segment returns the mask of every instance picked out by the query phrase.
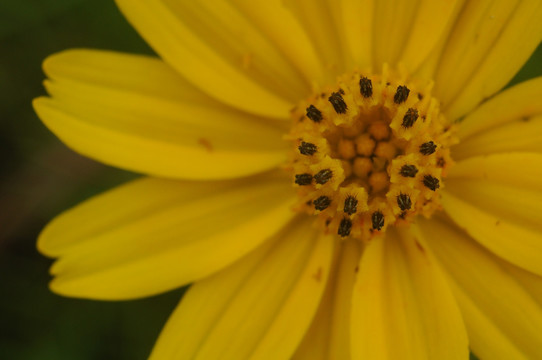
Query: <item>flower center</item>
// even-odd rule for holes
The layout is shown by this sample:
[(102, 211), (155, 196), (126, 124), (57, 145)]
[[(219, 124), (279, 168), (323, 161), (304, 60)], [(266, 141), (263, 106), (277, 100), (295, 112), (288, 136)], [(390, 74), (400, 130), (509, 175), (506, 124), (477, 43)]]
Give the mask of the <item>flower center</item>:
[(294, 146), (288, 169), (293, 172), (293, 181), (298, 190), (298, 203), (295, 210), (317, 215), (318, 222), (326, 232), (333, 232), (342, 237), (350, 236), (362, 240), (368, 240), (386, 230), (387, 226), (409, 224), (418, 213), (428, 217), (440, 207), (440, 190), (443, 186), (442, 180), (452, 163), (448, 148), (454, 143), (453, 128), (439, 111), (439, 102), (431, 96), (432, 83), (408, 79), (400, 74), (393, 73), (385, 65), (382, 74), (361, 74), (356, 72), (342, 76), (336, 85), (322, 89), (304, 101), (292, 111), (293, 125), (289, 137)]

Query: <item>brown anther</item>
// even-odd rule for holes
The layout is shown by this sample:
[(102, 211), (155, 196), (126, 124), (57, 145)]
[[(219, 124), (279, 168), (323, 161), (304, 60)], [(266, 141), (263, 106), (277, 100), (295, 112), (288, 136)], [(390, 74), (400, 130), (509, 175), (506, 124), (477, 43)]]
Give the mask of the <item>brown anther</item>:
[(345, 237), (349, 235), (352, 227), (352, 222), (351, 220), (347, 218), (343, 218), (340, 223), (338, 230), (338, 235), (342, 236), (340, 237)]
[(301, 186), (303, 186), (310, 185), (312, 182), (312, 175), (307, 173), (303, 173), (305, 174), (296, 174), (295, 177), (295, 183)]
[(345, 199), (344, 206), (344, 212), (348, 214), (349, 215), (355, 214), (357, 210), (358, 200), (353, 196), (349, 196)]
[(379, 211), (374, 211), (371, 217), (372, 223), (372, 228), (375, 230), (381, 230), (384, 225), (384, 215)]
[(313, 121), (318, 123), (318, 122), (322, 121), (323, 117), (321, 111), (317, 109), (314, 105), (310, 105), (310, 106), (306, 108), (306, 113), (307, 117)]
[(418, 110), (414, 108), (409, 108), (403, 118), (402, 125), (403, 127), (408, 128), (412, 127), (418, 118)]
[(302, 155), (306, 155), (311, 156), (315, 153), (317, 152), (317, 146), (314, 144), (302, 141), (301, 145), (299, 146), (298, 147), (299, 151)]
[(329, 169), (324, 169), (320, 171), (315, 175), (314, 176), (314, 180), (315, 180), (317, 184), (324, 184), (330, 180), (332, 178), (333, 174), (331, 170)]
[(438, 179), (430, 175), (425, 175), (423, 179), (423, 184), (428, 188), (433, 191), (437, 191), (435, 190), (440, 187)]
[(412, 205), (411, 199), (409, 195), (400, 193), (397, 197), (397, 203), (400, 209), (404, 211), (406, 210), (410, 210)]
[(367, 98), (371, 97), (373, 93), (372, 82), (371, 80), (366, 77), (362, 77), (359, 82), (360, 90), (361, 95), (365, 98)]
[(418, 169), (413, 165), (403, 165), (400, 170), (400, 174), (404, 177), (415, 177), (418, 171)]
[(314, 200), (313, 202), (315, 209), (320, 211), (324, 210), (331, 204), (331, 200), (329, 197), (325, 196), (321, 196)]
[(428, 155), (433, 154), (436, 150), (436, 146), (433, 141), (429, 141), (420, 145), (419, 150), (420, 148), (420, 153), (422, 153), (424, 155)]
[(398, 86), (396, 92), (394, 96), (394, 101), (396, 104), (400, 104), (406, 101), (408, 98), (410, 90), (405, 86)]
[(344, 100), (342, 96), (339, 92), (333, 92), (329, 98), (328, 97), (328, 101), (332, 104), (334, 109), (336, 113), (341, 114), (342, 114), (346, 113), (347, 109), (347, 105)]

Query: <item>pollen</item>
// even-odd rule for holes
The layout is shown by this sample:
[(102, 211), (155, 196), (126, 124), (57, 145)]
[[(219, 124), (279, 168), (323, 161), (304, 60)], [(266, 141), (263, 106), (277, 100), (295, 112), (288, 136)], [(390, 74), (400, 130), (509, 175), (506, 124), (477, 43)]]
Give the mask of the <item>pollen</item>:
[(292, 173), (293, 186), (297, 188), (298, 200), (295, 209), (315, 216), (316, 221), (324, 232), (337, 234), (342, 239), (351, 237), (366, 242), (384, 233), (389, 226), (408, 226), (418, 214), (429, 217), (440, 208), (440, 193), (444, 185), (443, 178), (453, 164), (449, 149), (456, 141), (454, 128), (440, 111), (440, 103), (431, 95), (432, 83), (410, 78), (402, 73), (395, 73), (385, 65), (381, 74), (355, 72), (340, 77), (335, 85), (317, 89), (312, 96), (300, 103), (291, 113), (293, 123), (291, 131), (287, 138), (293, 145), (290, 159), (286, 169)]

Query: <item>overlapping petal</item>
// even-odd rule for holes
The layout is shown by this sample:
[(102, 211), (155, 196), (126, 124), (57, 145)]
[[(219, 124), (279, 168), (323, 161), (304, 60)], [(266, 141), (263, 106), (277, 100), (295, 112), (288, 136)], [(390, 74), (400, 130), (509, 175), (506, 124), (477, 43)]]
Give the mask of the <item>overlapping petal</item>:
[(353, 308), (351, 341), (352, 347), (352, 359), (468, 359), (468, 344), (466, 332), (457, 306), (445, 278), (432, 255), (426, 250), (418, 235), (402, 229), (400, 236), (396, 230), (388, 229), (385, 237), (374, 240), (365, 248), (360, 264), (352, 301)]
[(293, 103), (299, 100), (299, 94), (307, 94), (309, 89), (301, 74), (284, 56), (249, 20), (235, 5), (225, 0), (207, 1), (141, 0), (117, 0), (118, 6), (134, 27), (166, 62), (200, 89), (224, 103), (255, 114), (281, 118), (286, 118)]
[(50, 285), (53, 290), (64, 295), (101, 299), (125, 299), (146, 296), (169, 290), (202, 278), (226, 266), (255, 248), (282, 228), (294, 216), (290, 209), (293, 193), (284, 178), (275, 174), (265, 174), (258, 177), (232, 181), (212, 182), (191, 182), (146, 178), (132, 182), (83, 203), (58, 217), (47, 226), (40, 236), (38, 244), (40, 251), (50, 256), (59, 257), (51, 269), (55, 278)]
[(159, 176), (198, 179), (230, 178), (255, 173), (275, 167), (283, 161), (285, 145), (281, 138), (282, 132), (275, 122), (251, 116), (218, 103), (193, 87), (161, 61), (148, 57), (87, 50), (72, 50), (52, 56), (45, 61), (44, 68), (50, 80), (46, 81), (46, 87), (52, 98), (38, 98), (33, 104), (42, 121), (63, 141), (78, 152), (102, 162), (130, 170)]
[(476, 355), (483, 359), (536, 359), (542, 357), (542, 349), (540, 345), (540, 335), (542, 331), (542, 278), (518, 268), (495, 256), (477, 244), (464, 233), (447, 221), (434, 218), (429, 220), (419, 219), (420, 233), (445, 270), (449, 282), (463, 314), (469, 337), (471, 347)]
[(509, 82), (536, 48), (542, 37), (542, 3), (536, 0), (516, 1), (505, 0), (495, 1), (466, 1), (455, 25), (452, 30), (441, 55), (435, 78), (435, 93), (441, 101), (447, 115), (451, 120), (455, 120), (466, 114), (482, 101), (491, 96)]
[(355, 241), (348, 241), (343, 244), (334, 264), (326, 290), (311, 326), (292, 359), (297, 360), (350, 360), (350, 348), (351, 300), (356, 271), (361, 253), (361, 245)]
[(151, 355), (151, 359), (251, 359), (286, 360), (290, 358), (308, 328), (325, 289), (334, 255), (334, 241), (330, 237), (319, 235), (317, 230), (311, 228), (310, 220), (297, 220), (268, 243), (222, 272), (196, 284), (189, 290), (167, 323)]

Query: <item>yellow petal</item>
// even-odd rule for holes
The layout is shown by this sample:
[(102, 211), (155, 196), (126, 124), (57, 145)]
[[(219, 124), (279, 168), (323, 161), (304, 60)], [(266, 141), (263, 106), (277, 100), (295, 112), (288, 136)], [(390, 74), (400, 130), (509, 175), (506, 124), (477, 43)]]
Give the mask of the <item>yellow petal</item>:
[(399, 49), (402, 49), (399, 57), (398, 62), (404, 64), (407, 70), (411, 72), (418, 68), (422, 62), (426, 59), (437, 44), (439, 40), (445, 33), (450, 23), (454, 20), (459, 1), (437, 0), (421, 0), (416, 11), (413, 21), (408, 31), (402, 30), (406, 36), (403, 43), (399, 43)]
[(496, 125), (495, 127), (485, 130), (461, 142), (453, 148), (452, 152), (454, 160), (461, 160), (469, 157), (495, 153), (512, 152), (542, 152), (542, 115), (539, 115), (508, 122), (500, 126)]
[(448, 276), (452, 289), (463, 314), (473, 352), (482, 359), (535, 359), (542, 358), (542, 348), (540, 344), (540, 334), (542, 334), (542, 278), (515, 267), (495, 256), (473, 241), (464, 233), (449, 223), (434, 218), (430, 220), (420, 219), (419, 223), (422, 236), (438, 259)]
[(39, 251), (58, 258), (50, 271), (56, 276), (50, 286), (54, 291), (69, 296), (103, 299), (124, 299), (146, 296), (169, 290), (205, 277), (228, 265), (253, 249), (281, 229), (295, 215), (290, 209), (293, 193), (287, 181), (272, 174), (266, 174), (241, 180), (218, 182), (187, 182), (148, 178), (132, 182), (93, 198), (56, 218), (43, 230), (38, 242)]
[(337, 10), (332, 8), (336, 4), (326, 0), (284, 0), (283, 2), (285, 7), (294, 14), (310, 38), (324, 67), (325, 83), (317, 85), (327, 85), (336, 81), (336, 77), (345, 72), (342, 48), (342, 40), (339, 36), (339, 29), (335, 26), (334, 19), (334, 14)]
[(482, 101), (495, 93), (509, 81), (527, 60), (538, 45), (542, 37), (542, 3), (537, 0), (516, 1), (501, 0), (499, 1), (473, 1), (467, 2), (446, 46), (436, 77), (435, 93), (443, 103), (446, 115), (453, 120), (460, 118)]
[(361, 260), (352, 302), (352, 359), (468, 359), (468, 348), (466, 332), (457, 306), (448, 285), (435, 260), (415, 233), (409, 233), (407, 229), (402, 229), (400, 235), (394, 229), (388, 229), (386, 237), (374, 240), (366, 247)]
[(334, 249), (334, 242), (332, 238), (318, 235), (318, 231), (311, 228), (310, 219), (298, 220), (277, 235), (275, 239), (223, 271), (194, 285), (187, 293), (165, 326), (151, 355), (151, 359), (233, 359), (267, 359), (272, 360), (289, 359), (308, 328), (322, 296), (330, 272)]
[(409, 31), (414, 25), (414, 21), (417, 14), (417, 3), (410, 0), (400, 0), (396, 1), (375, 1), (373, 17), (373, 63), (379, 71), (383, 63), (396, 64), (403, 48), (408, 39)]
[(372, 66), (373, 18), (374, 0), (343, 0), (338, 2), (333, 1), (340, 10), (339, 19), (341, 20), (336, 25), (341, 27), (343, 44), (345, 57), (345, 64), (347, 68), (358, 68), (363, 70)]
[(539, 191), (542, 191), (542, 158), (542, 154), (537, 153), (533, 153), (513, 152), (515, 153), (503, 153), (472, 157), (458, 162), (451, 169), (448, 176), (451, 178), (476, 179), (486, 179), (497, 183)]
[[(311, 84), (315, 81), (322, 84), (325, 76), (325, 71), (316, 50), (309, 37), (297, 19), (284, 5), (281, 0), (268, 0), (264, 1), (242, 0), (233, 0), (237, 7), (252, 20), (253, 24), (258, 27), (266, 38), (268, 38), (295, 67), (298, 71), (302, 73), (306, 81)], [(304, 94), (299, 94), (300, 97)]]
[(359, 242), (354, 241), (346, 241), (342, 246), (333, 268), (326, 290), (312, 324), (292, 359), (297, 360), (350, 360), (350, 343), (351, 301), (357, 265), (358, 265), (361, 251)]
[(256, 114), (274, 117), (287, 117), (292, 103), (298, 101), (300, 94), (305, 94), (310, 90), (300, 75), (280, 53), (248, 20), (242, 13), (227, 1), (217, 0), (212, 2), (160, 0), (156, 1), (134, 0), (116, 0), (117, 4), (126, 17), (161, 57), (194, 85), (219, 100), (240, 109)]
[(542, 101), (532, 101), (542, 95), (542, 77), (538, 77), (521, 83), (504, 91), (481, 105), (475, 110), (463, 119), (459, 126), (457, 134), (463, 142), (472, 136), (483, 133), (497, 126), (542, 114)]
[(45, 124), (70, 147), (83, 154), (108, 164), (139, 172), (168, 177), (196, 179), (231, 178), (259, 172), (276, 166), (283, 161), (285, 144), (281, 137), (282, 132), (275, 123), (254, 117), (220, 104), (195, 89), (161, 61), (149, 57), (83, 50), (73, 50), (54, 55), (44, 62), (45, 73), (52, 79), (45, 84), (52, 97), (35, 99), (34, 107)]
[[(466, 181), (453, 183), (452, 193), (447, 191), (442, 193), (442, 204), (445, 210), (458, 226), (466, 231), (475, 239), (499, 256), (516, 265), (538, 274), (542, 274), (542, 228), (529, 223), (528, 219), (521, 217), (521, 209), (518, 214), (514, 214), (514, 208), (499, 212), (497, 208), (490, 208), (491, 203), (501, 199), (504, 203), (497, 205), (502, 206), (508, 201), (511, 206), (519, 206), (524, 202), (530, 203), (528, 199), (518, 199), (514, 203), (512, 196), (527, 193), (502, 186), (494, 186), (490, 183), (485, 183), (473, 185)], [(468, 196), (479, 187), (484, 185), (488, 186), (485, 196), (493, 196), (496, 198), (483, 201), (484, 195), (474, 196)], [(540, 211), (540, 206), (531, 203), (529, 205)], [(478, 201), (469, 203), (470, 197)], [(510, 212), (514, 216), (506, 216)], [(499, 194), (498, 190), (505, 193)], [(536, 196), (536, 192), (531, 195)]]

